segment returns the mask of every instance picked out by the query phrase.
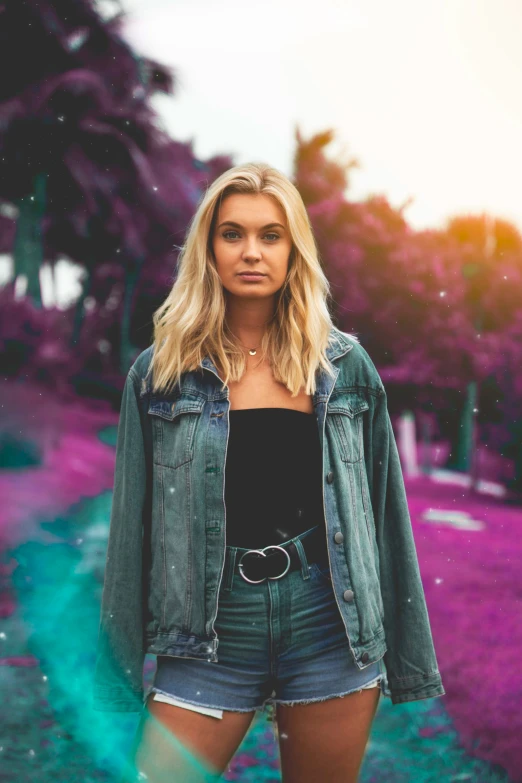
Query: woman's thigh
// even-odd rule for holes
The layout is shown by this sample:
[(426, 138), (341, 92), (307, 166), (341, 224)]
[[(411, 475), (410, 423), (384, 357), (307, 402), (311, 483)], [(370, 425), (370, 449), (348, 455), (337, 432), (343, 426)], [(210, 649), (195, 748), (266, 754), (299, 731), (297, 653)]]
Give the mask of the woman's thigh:
[(380, 688), (376, 686), (351, 693), (345, 696), (314, 703), (289, 706), (277, 705), (277, 725), (283, 777), (283, 783), (314, 783), (319, 780), (326, 780), (330, 783), (356, 783), (368, 741), (373, 720), (379, 704)]
[(148, 783), (200, 783), (217, 780), (227, 767), (249, 729), (255, 713), (225, 711), (221, 720), (165, 703), (155, 701), (151, 692), (144, 709), (135, 741), (132, 761), (138, 774), (136, 780), (142, 779)]

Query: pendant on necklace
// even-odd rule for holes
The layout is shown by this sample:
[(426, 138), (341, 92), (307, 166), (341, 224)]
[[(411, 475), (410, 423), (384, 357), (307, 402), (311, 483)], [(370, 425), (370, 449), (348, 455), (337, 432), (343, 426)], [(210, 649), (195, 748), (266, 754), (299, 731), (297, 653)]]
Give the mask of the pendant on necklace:
[(249, 352), (250, 355), (255, 356), (257, 352), (255, 349), (250, 349)]

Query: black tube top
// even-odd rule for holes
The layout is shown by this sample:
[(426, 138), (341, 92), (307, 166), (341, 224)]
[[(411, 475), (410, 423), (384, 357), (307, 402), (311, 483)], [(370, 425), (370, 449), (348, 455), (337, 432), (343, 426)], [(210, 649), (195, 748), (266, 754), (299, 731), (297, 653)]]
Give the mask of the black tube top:
[(226, 545), (248, 548), (260, 548), (286, 541), (318, 524), (325, 527), (322, 491), (322, 458), (317, 420), (315, 415), (287, 408), (271, 407), (230, 410), (230, 428), (225, 471)]

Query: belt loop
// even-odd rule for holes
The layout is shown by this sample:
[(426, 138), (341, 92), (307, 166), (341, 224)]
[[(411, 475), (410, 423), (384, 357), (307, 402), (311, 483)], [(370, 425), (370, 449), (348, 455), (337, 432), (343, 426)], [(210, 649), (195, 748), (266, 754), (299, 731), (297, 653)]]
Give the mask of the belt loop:
[(233, 586), (237, 547), (229, 546), (231, 547), (227, 547), (227, 568), (225, 576), (223, 589), (227, 591), (231, 591)]
[(302, 567), (301, 568), (301, 573), (304, 580), (310, 578), (310, 572), (306, 555), (303, 545), (299, 537), (296, 537), (293, 542), (298, 552), (300, 559)]

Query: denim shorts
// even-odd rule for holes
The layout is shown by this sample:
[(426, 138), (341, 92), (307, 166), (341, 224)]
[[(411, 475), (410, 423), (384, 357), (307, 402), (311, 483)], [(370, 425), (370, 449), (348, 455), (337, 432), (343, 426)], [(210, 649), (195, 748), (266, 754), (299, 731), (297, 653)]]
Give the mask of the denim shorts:
[(246, 549), (227, 546), (224, 571), (220, 589), (215, 627), (219, 639), (217, 663), (185, 657), (158, 656), (154, 680), (145, 697), (154, 691), (156, 699), (221, 719), (223, 710), (242, 712), (261, 710), (273, 714), (274, 704), (289, 705), (304, 704), (342, 696), (364, 688), (378, 687), (383, 678), (382, 659), (359, 669), (353, 659), (345, 629), (334, 595), (328, 565), (309, 564), (301, 540), (316, 528), (312, 528), (292, 539), (299, 553), (302, 568), (289, 572), (279, 579), (269, 579), (253, 585), (241, 577), (238, 567), (239, 559)]

